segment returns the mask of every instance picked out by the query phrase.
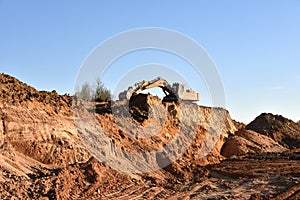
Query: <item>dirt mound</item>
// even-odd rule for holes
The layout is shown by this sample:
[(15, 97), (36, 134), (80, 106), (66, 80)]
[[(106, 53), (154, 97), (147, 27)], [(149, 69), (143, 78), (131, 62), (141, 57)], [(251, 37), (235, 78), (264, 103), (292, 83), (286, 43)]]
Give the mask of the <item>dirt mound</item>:
[[(140, 95), (131, 102), (115, 102), (96, 105), (76, 98), (72, 103), (72, 98), (67, 95), (60, 96), (55, 92), (40, 92), (8, 75), (0, 74), (0, 199), (169, 199), (235, 199), (247, 199), (253, 194), (267, 198), (281, 194), (290, 197), (297, 195), (294, 191), (300, 181), (298, 151), (291, 152), (284, 158), (279, 158), (253, 157), (239, 157), (235, 160), (231, 159), (227, 160), (220, 153), (222, 147), (228, 136), (233, 135), (243, 124), (233, 121), (226, 109), (202, 107), (195, 104), (167, 102), (163, 102), (158, 98), (151, 95)], [(262, 150), (278, 147), (273, 141), (265, 136), (246, 131), (235, 135), (248, 141), (251, 148)], [(95, 159), (96, 155), (85, 145), (83, 137), (85, 133), (89, 136), (96, 136), (88, 139), (93, 142), (100, 140), (105, 135), (108, 139), (93, 147), (96, 149), (103, 148), (101, 154), (108, 155), (109, 160)], [(152, 169), (146, 173), (135, 173), (131, 171), (117, 170), (109, 161), (116, 157), (124, 169), (139, 169), (146, 166), (159, 166), (157, 170)], [(142, 154), (142, 157), (134, 158), (133, 153), (156, 152), (155, 154)], [(169, 162), (177, 152), (179, 156), (171, 163)], [(82, 120), (83, 124), (77, 124), (78, 120)], [(239, 144), (243, 150), (243, 144)]]
[(234, 135), (227, 139), (222, 148), (221, 153), (224, 156), (229, 157), (235, 155), (241, 155), (249, 153), (256, 154), (254, 153), (258, 154), (270, 152), (282, 152), (287, 150), (287, 149), (280, 145), (269, 137), (262, 135), (253, 131), (247, 130), (239, 130)]
[[(228, 111), (218, 108), (199, 107), (197, 104), (187, 103), (164, 102), (160, 99), (151, 95), (142, 94), (136, 96), (131, 102), (123, 101), (117, 102), (112, 105), (112, 113), (101, 114), (95, 113), (100, 127), (96, 129), (93, 120), (86, 122), (86, 118), (93, 118), (93, 113), (82, 112), (74, 115), (83, 116), (84, 126), (79, 131), (88, 144), (90, 139), (98, 137), (94, 133), (98, 133), (102, 131), (112, 140), (111, 142), (92, 139), (95, 144), (91, 146), (91, 152), (104, 152), (97, 155), (100, 160), (103, 159), (103, 155), (112, 155), (111, 150), (113, 144), (113, 155), (116, 155), (115, 160), (122, 163), (121, 167), (123, 171), (126, 169), (130, 171), (139, 170), (153, 171), (155, 169), (163, 168), (170, 173), (179, 177), (189, 178), (194, 166), (220, 162), (224, 158), (220, 154), (220, 150), (225, 139), (229, 133), (234, 133), (236, 129), (233, 122), (230, 117)], [(134, 108), (134, 114), (131, 112)], [(162, 175), (161, 179), (165, 179)], [(87, 131), (89, 129), (94, 131)], [(140, 105), (142, 101), (143, 105)]]
[(22, 82), (11, 76), (2, 73), (0, 76), (0, 102), (6, 104), (15, 105), (19, 105), (24, 104), (28, 102), (39, 102), (43, 104), (51, 107), (57, 113), (62, 112), (68, 114), (72, 111), (70, 109), (72, 104), (72, 97), (66, 94), (64, 95), (59, 95), (54, 89), (52, 92), (42, 91), (38, 91), (34, 88)]
[(255, 131), (262, 134), (272, 138), (274, 140), (280, 144), (286, 147), (291, 149), (298, 148), (300, 147), (300, 128), (298, 124), (280, 115), (275, 115), (268, 113), (264, 113), (259, 116), (256, 119), (246, 126), (246, 129)]
[[(150, 95), (138, 96), (128, 108), (128, 102), (115, 102), (113, 108), (107, 109), (111, 112), (92, 112), (89, 106), (93, 104), (76, 99), (72, 108), (72, 98), (67, 95), (60, 96), (55, 92), (40, 92), (8, 75), (1, 74), (0, 101), (0, 154), (2, 159), (0, 163), (1, 169), (3, 175), (0, 180), (7, 183), (8, 187), (0, 187), (2, 198), (9, 198), (13, 196), (20, 198), (40, 198), (44, 196), (54, 199), (74, 198), (68, 195), (73, 187), (88, 187), (71, 195), (102, 197), (106, 195), (116, 197), (124, 195), (118, 190), (122, 184), (126, 187), (126, 180), (131, 184), (135, 184), (130, 180), (135, 177), (144, 181), (134, 188), (140, 188), (141, 193), (146, 188), (150, 188), (147, 180), (153, 180), (157, 184), (164, 186), (171, 185), (184, 177), (191, 179), (193, 168), (198, 165), (204, 165), (210, 163), (216, 163), (223, 159), (219, 152), (223, 142), (228, 133), (236, 130), (227, 110), (202, 107), (193, 104), (184, 104), (180, 105), (170, 102), (164, 103), (158, 98)], [(73, 110), (82, 110), (82, 116), (96, 118), (103, 131), (111, 139), (113, 143), (121, 147), (121, 152), (129, 151), (144, 152), (161, 149), (172, 140), (180, 129), (183, 131), (183, 136), (171, 147), (175, 150), (187, 141), (191, 141), (186, 150), (173, 164), (165, 166), (164, 162), (169, 158), (160, 153), (152, 160), (147, 156), (148, 161), (164, 168), (152, 173), (141, 175), (130, 174), (125, 175), (94, 160), (92, 166), (87, 168), (82, 168), (80, 163), (88, 163), (91, 156), (80, 138), (74, 119), (80, 117)], [(116, 180), (105, 187), (98, 177), (107, 177), (107, 180)], [(156, 186), (147, 192), (151, 195), (163, 189)], [(207, 150), (211, 154), (199, 156), (201, 149)], [(137, 134), (152, 134), (152, 137), (139, 138)], [(128, 188), (123, 193), (132, 196), (133, 189)], [(94, 187), (99, 187), (91, 192), (86, 188)], [(218, 130), (221, 134), (209, 137), (211, 133), (215, 134)], [(192, 125), (192, 120), (197, 120), (197, 126)], [(123, 158), (130, 160), (130, 156), (124, 154)], [(195, 136), (191, 138), (191, 130), (195, 132)], [(147, 116), (141, 121), (137, 120), (142, 116)], [(165, 190), (169, 195), (175, 191)], [(92, 173), (86, 180), (86, 173)], [(94, 166), (99, 169), (93, 172)], [(84, 127), (89, 127), (87, 122)], [(14, 185), (15, 180), (19, 183)], [(119, 176), (124, 178), (114, 178)]]

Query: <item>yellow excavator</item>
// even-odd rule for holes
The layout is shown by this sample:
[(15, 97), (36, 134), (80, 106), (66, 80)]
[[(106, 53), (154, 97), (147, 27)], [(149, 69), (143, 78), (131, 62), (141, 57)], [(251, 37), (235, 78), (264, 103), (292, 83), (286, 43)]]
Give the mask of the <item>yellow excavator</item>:
[(171, 88), (169, 83), (164, 79), (160, 77), (157, 78), (150, 81), (143, 80), (143, 81), (136, 83), (134, 87), (130, 87), (126, 90), (120, 93), (119, 96), (119, 100), (127, 99), (128, 101), (131, 97), (131, 96), (135, 95), (144, 90), (156, 87), (160, 87), (162, 89), (166, 96), (164, 97), (163, 101), (173, 102), (177, 102), (179, 99), (185, 101), (192, 101), (192, 102), (201, 100), (200, 99), (200, 94), (192, 90), (187, 90), (185, 84), (174, 83)]

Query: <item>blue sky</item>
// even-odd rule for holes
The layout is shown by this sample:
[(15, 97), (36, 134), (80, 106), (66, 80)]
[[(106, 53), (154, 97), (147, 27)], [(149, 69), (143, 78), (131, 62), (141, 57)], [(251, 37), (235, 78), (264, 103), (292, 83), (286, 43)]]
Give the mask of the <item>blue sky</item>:
[[(294, 120), (300, 120), (300, 94), (299, 90), (300, 82), (300, 0), (279, 1), (275, 0), (258, 1), (211, 1), (170, 1), (81, 1), (27, 1), (0, 0), (0, 71), (10, 74), (40, 90), (56, 90), (60, 93), (73, 93), (75, 80), (81, 65), (92, 50), (100, 43), (111, 36), (130, 29), (146, 27), (160, 27), (176, 30), (194, 39), (205, 49), (215, 64), (222, 78), (226, 96), (226, 107), (234, 118), (240, 121), (249, 122), (262, 112), (270, 112), (283, 115)], [(154, 52), (144, 52), (144, 55), (130, 55), (121, 62), (119, 66), (132, 64), (137, 65), (153, 62), (173, 65), (179, 73), (186, 72), (187, 67), (180, 61), (176, 62), (176, 58)], [(191, 87), (201, 93), (202, 102), (205, 106), (210, 104), (209, 96), (202, 80), (192, 76), (187, 78)], [(111, 89), (115, 89), (117, 83), (107, 74), (103, 79), (104, 83)], [(114, 74), (119, 71), (117, 64), (114, 71), (110, 72)], [(134, 63), (130, 58), (136, 59)]]

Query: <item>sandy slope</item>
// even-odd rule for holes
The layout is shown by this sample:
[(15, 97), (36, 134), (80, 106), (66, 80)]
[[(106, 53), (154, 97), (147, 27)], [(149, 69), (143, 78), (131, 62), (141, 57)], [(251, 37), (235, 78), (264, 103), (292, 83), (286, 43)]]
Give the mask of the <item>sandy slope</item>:
[[(270, 152), (279, 152), (287, 150), (270, 138), (251, 131), (240, 131), (235, 135), (237, 128), (243, 126), (231, 120), (228, 111), (219, 108), (215, 109), (188, 104), (162, 103), (158, 98), (147, 95), (143, 100), (146, 106), (135, 109), (134, 113), (130, 114), (125, 102), (118, 102), (113, 105), (113, 113), (107, 108), (103, 109), (99, 108), (95, 114), (93, 104), (80, 100), (74, 101), (72, 106), (72, 98), (67, 95), (60, 96), (55, 92), (40, 92), (10, 76), (1, 74), (0, 81), (0, 199), (151, 199), (209, 199), (213, 198), (218, 199), (256, 199), (267, 197), (289, 197), (297, 199), (300, 178), (299, 159), (297, 151), (284, 153), (266, 153)], [(96, 155), (92, 156), (82, 138), (99, 140), (99, 133), (106, 135), (110, 139), (93, 148), (104, 150), (105, 156), (109, 152), (113, 152), (109, 158), (116, 157), (124, 162), (123, 169), (141, 169), (143, 159), (148, 161), (147, 167), (156, 166), (163, 166), (163, 169), (151, 170), (146, 173), (135, 173), (127, 170), (118, 170), (107, 162), (101, 162), (93, 157), (102, 159)], [(173, 144), (171, 154), (155, 154), (155, 160), (150, 154), (138, 160), (128, 153), (157, 151), (169, 144), (177, 137), (178, 131), (182, 131), (182, 136)], [(184, 145), (188, 146), (171, 165), (164, 166), (164, 162), (171, 158)], [(104, 148), (109, 140), (114, 144), (113, 151)], [(83, 127), (78, 127), (77, 121), (84, 120)], [(144, 134), (148, 134), (146, 138), (138, 138)], [(93, 121), (98, 122), (98, 126), (94, 126)], [(229, 159), (223, 157), (235, 155)], [(143, 117), (139, 122), (136, 117)], [(222, 148), (224, 156), (220, 154)]]

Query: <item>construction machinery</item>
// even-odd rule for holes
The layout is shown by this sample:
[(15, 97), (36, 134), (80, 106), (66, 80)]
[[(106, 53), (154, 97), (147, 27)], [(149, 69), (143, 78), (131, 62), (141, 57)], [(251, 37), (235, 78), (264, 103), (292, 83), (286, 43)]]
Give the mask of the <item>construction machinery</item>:
[(127, 99), (128, 101), (131, 97), (131, 96), (135, 95), (144, 90), (156, 87), (160, 87), (162, 89), (166, 96), (164, 97), (163, 101), (170, 101), (177, 102), (179, 99), (185, 101), (199, 101), (200, 99), (200, 94), (190, 89), (188, 91), (185, 84), (173, 83), (172, 88), (170, 85), (166, 80), (160, 77), (156, 78), (156, 79), (149, 81), (144, 80), (135, 84), (134, 87), (130, 87), (126, 90), (120, 93), (119, 96), (119, 100)]

